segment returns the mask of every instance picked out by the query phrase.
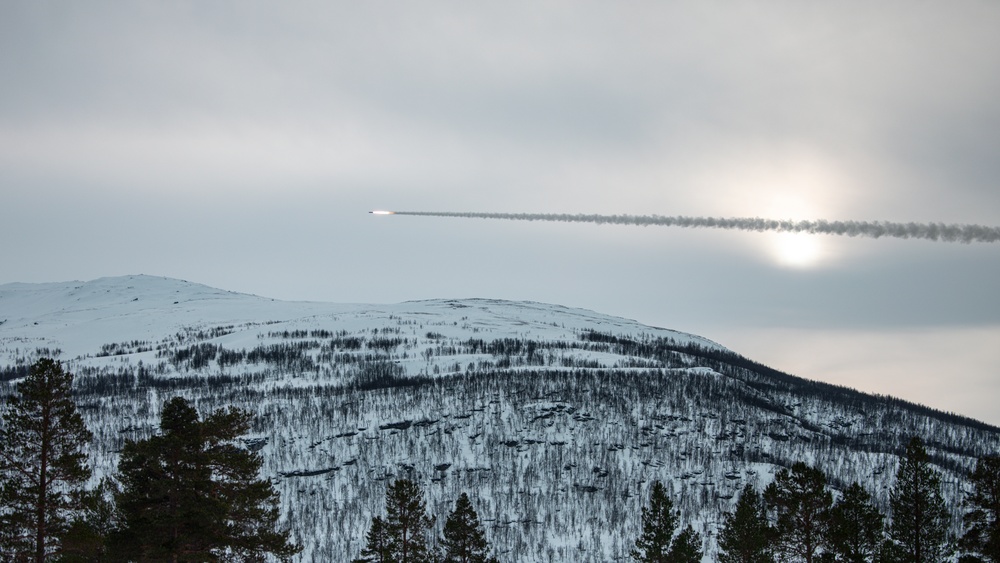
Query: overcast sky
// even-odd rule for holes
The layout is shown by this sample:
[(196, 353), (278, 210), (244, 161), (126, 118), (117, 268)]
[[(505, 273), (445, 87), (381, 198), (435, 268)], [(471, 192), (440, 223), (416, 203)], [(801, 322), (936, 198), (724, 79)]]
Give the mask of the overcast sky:
[(47, 2), (10, 0), (0, 3), (0, 283), (80, 280), (139, 273), (168, 276), (281, 299), (384, 303), (427, 298), (487, 297), (548, 302), (585, 308), (701, 335), (786, 372), (902, 397), (1000, 424), (1000, 244), (960, 244), (688, 229), (368, 215), (369, 210), (640, 214), (1000, 224), (1000, 2), (978, 2), (398, 2)]

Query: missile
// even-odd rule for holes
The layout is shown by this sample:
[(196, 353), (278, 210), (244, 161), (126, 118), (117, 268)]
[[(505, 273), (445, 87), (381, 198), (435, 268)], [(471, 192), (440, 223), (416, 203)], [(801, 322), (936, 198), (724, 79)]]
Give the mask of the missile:
[(396, 213), (392, 211), (374, 210), (373, 211), (369, 211), (369, 214), (382, 215), (391, 215)]

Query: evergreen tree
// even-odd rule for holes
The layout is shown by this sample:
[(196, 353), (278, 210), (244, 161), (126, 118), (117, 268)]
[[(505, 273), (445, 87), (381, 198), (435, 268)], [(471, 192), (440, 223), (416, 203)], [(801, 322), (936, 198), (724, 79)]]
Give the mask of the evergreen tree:
[(496, 563), (495, 559), (488, 557), (489, 546), (477, 515), (467, 495), (463, 492), (456, 502), (455, 508), (447, 518), (444, 528), (444, 536), (442, 543), (445, 550), (444, 557), (444, 563)]
[(884, 538), (884, 517), (872, 503), (870, 494), (856, 482), (845, 490), (843, 496), (831, 509), (826, 534), (826, 544), (829, 551), (838, 563), (870, 563), (877, 559)]
[(115, 496), (124, 524), (111, 541), (113, 554), (122, 559), (149, 561), (218, 561), (224, 553), (227, 559), (256, 560), (268, 553), (286, 559), (300, 550), (289, 542), (289, 532), (276, 530), (278, 496), (270, 482), (256, 479), (262, 462), (258, 455), (236, 445), (234, 441), (248, 430), (249, 413), (234, 409), (218, 410), (202, 422), (196, 410), (182, 398), (176, 397), (166, 403), (161, 414), (161, 434), (138, 442), (126, 442), (119, 465), (122, 490)]
[(1000, 563), (1000, 456), (987, 456), (978, 460), (975, 470), (970, 477), (973, 489), (964, 501), (969, 510), (964, 516), (964, 525), (965, 531), (961, 541), (962, 549), (988, 563)]
[(636, 547), (631, 553), (632, 558), (643, 563), (654, 563), (667, 561), (669, 549), (678, 520), (678, 514), (674, 513), (672, 501), (668, 498), (664, 486), (658, 481), (654, 481), (651, 488), (649, 507), (641, 508), (642, 533), (635, 543)]
[(762, 499), (752, 484), (747, 484), (741, 494), (734, 512), (726, 514), (718, 542), (719, 546), (718, 562), (723, 563), (773, 563), (774, 556), (771, 546), (771, 530), (767, 520), (766, 508)]
[(426, 513), (426, 507), (422, 492), (417, 484), (407, 479), (397, 479), (388, 489), (386, 495), (387, 526), (394, 550), (395, 561), (399, 563), (423, 563), (433, 560), (433, 553), (427, 543), (427, 537), (433, 522)]
[(360, 558), (354, 560), (352, 563), (392, 563), (393, 559), (393, 546), (388, 532), (388, 528), (381, 517), (377, 516), (372, 519), (372, 524), (366, 537), (367, 543), (366, 548), (362, 550)]
[(702, 556), (702, 539), (689, 523), (673, 540), (668, 556), (668, 561), (675, 563), (700, 563)]
[(407, 479), (397, 479), (386, 489), (386, 518), (374, 517), (367, 538), (367, 545), (356, 562), (428, 563), (436, 560), (436, 554), (427, 542), (434, 520), (427, 515), (422, 492), (417, 484)]
[(825, 489), (826, 478), (822, 471), (800, 462), (794, 464), (790, 471), (786, 469), (781, 470), (764, 492), (764, 500), (775, 515), (775, 546), (778, 552), (789, 559), (811, 563), (820, 555), (829, 510), (832, 504), (832, 494)]
[(17, 395), (11, 397), (3, 416), (3, 426), (0, 430), (0, 554), (3, 560), (43, 562), (59, 552), (62, 537), (68, 530), (71, 517), (81, 509), (82, 488), (91, 473), (81, 448), (92, 439), (92, 434), (87, 430), (71, 396), (73, 376), (52, 359), (42, 358), (32, 365), (27, 376), (16, 385)]
[(106, 555), (106, 540), (114, 531), (118, 523), (118, 514), (112, 498), (113, 482), (106, 477), (97, 488), (82, 495), (83, 513), (71, 521), (68, 531), (63, 537), (61, 553), (58, 559), (59, 563), (99, 563)]
[(664, 486), (658, 481), (654, 481), (651, 488), (649, 507), (642, 507), (642, 533), (635, 543), (636, 547), (631, 551), (631, 558), (642, 563), (652, 563), (673, 562), (675, 557), (686, 558), (696, 551), (700, 561), (701, 537), (689, 525), (675, 540), (673, 536), (679, 520), (679, 514), (674, 511), (672, 501), (668, 498)]
[(940, 491), (940, 475), (930, 467), (926, 451), (921, 440), (914, 436), (908, 445), (905, 456), (901, 461), (897, 474), (895, 486), (890, 495), (892, 518), (889, 534), (901, 563), (936, 563), (943, 560), (948, 554), (948, 537), (949, 516)]

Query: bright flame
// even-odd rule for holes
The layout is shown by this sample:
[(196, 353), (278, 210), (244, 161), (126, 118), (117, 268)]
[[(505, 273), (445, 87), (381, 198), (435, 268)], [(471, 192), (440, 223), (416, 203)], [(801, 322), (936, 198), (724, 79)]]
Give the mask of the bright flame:
[(370, 212), (371, 214), (380, 215), (391, 215), (396, 213), (392, 211), (377, 210), (375, 210)]

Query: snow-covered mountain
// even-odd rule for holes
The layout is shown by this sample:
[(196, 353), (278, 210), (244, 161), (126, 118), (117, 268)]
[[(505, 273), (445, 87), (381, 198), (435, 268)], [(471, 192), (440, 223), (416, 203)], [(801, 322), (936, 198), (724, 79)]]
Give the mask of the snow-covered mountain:
[(802, 459), (825, 470), (836, 488), (859, 480), (884, 504), (904, 443), (913, 435), (921, 435), (945, 477), (945, 495), (957, 509), (966, 471), (978, 456), (1000, 449), (1000, 428), (900, 401), (797, 378), (758, 364), (704, 338), (584, 310), (537, 303), (481, 299), (435, 300), (378, 305), (283, 302), (166, 278), (131, 276), (82, 282), (1, 285), (0, 294), (0, 395), (12, 392), (14, 382), (38, 356), (57, 356), (76, 375), (77, 401), (96, 437), (91, 456), (99, 474), (113, 472), (123, 440), (142, 438), (156, 430), (161, 402), (177, 393), (193, 400), (203, 412), (233, 404), (258, 415), (247, 446), (259, 449), (282, 495), (284, 518), (305, 548), (301, 561), (346, 561), (358, 555), (371, 517), (381, 513), (386, 480), (406, 476), (420, 483), (440, 524), (460, 492), (469, 492), (502, 561), (623, 561), (639, 529), (639, 511), (655, 478), (668, 484), (684, 521), (696, 524), (711, 554), (722, 512), (731, 509), (735, 494), (747, 481), (765, 487), (779, 467)]

